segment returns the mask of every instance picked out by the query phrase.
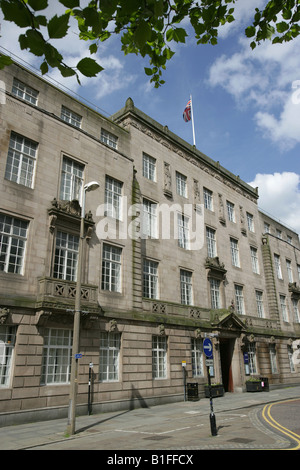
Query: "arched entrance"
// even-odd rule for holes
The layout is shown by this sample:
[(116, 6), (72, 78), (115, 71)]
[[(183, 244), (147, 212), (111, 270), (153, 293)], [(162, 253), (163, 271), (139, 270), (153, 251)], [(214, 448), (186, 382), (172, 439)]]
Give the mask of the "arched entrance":
[(233, 354), (235, 342), (235, 338), (224, 338), (220, 337), (220, 358), (221, 366), (222, 382), (226, 393), (227, 392), (234, 392), (233, 377), (232, 364)]

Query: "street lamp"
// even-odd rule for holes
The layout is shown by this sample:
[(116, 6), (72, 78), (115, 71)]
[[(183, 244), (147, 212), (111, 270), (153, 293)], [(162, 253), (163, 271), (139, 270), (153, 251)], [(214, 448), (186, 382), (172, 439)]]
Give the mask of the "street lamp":
[(69, 401), (68, 420), (67, 433), (71, 435), (75, 434), (76, 399), (77, 398), (78, 382), (78, 363), (79, 345), (80, 323), (81, 301), (81, 281), (82, 259), (84, 232), (85, 206), (85, 199), (86, 193), (97, 189), (100, 184), (93, 180), (92, 182), (85, 184), (81, 192), (81, 199), (80, 203), (81, 207), (80, 232), (78, 259), (77, 269), (76, 290), (75, 305), (74, 316), (73, 337), (72, 352), (71, 371), (70, 392)]

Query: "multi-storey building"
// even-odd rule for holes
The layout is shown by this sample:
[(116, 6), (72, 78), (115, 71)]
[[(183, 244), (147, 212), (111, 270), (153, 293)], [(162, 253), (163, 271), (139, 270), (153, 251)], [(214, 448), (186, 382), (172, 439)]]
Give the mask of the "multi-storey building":
[(213, 338), (214, 360), (209, 370), (214, 380), (223, 383), (227, 392), (242, 392), (248, 375), (267, 377), (271, 386), (300, 383), (300, 368), (295, 350), (300, 336), (300, 248), (298, 234), (257, 210), (258, 191), (136, 108), (129, 97), (123, 109), (108, 119), (20, 65), (15, 64), (1, 71), (0, 172), (1, 197), (0, 204), (0, 421), (4, 423), (66, 415), (68, 408), (81, 210), (79, 202), (83, 186), (95, 179), (100, 188), (86, 195), (82, 265), (80, 348), (78, 387), (78, 413), (86, 413), (89, 376), (92, 375), (92, 403), (95, 410), (116, 409), (182, 400), (184, 395), (183, 381), (198, 384), (200, 398), (208, 378), (202, 342), (205, 336)]

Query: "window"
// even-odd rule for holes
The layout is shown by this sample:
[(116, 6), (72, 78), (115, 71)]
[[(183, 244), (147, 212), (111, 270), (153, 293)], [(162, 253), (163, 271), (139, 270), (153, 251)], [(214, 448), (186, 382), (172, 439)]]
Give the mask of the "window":
[(122, 208), (122, 189), (123, 183), (114, 179), (110, 177), (106, 176), (105, 187), (105, 197), (106, 211), (106, 215), (112, 217), (116, 219), (121, 220)]
[(46, 330), (44, 342), (42, 366), (41, 383), (45, 385), (52, 384), (66, 383), (70, 382), (71, 363), (72, 343), (72, 331), (63, 329), (51, 329)]
[(278, 373), (277, 363), (276, 348), (275, 344), (270, 344), (269, 347), (269, 353), (270, 357), (271, 369), (272, 374), (274, 374)]
[(256, 297), (257, 311), (259, 319), (260, 318), (264, 318), (264, 313), (263, 296), (263, 292), (257, 290), (255, 291)]
[(26, 244), (27, 238), (28, 222), (6, 215), (0, 213), (0, 271), (8, 273), (21, 274), (22, 276), (24, 269), (24, 264)]
[(119, 381), (119, 364), (120, 350), (121, 338), (119, 333), (107, 332), (101, 332), (100, 339), (100, 349), (99, 380), (104, 382), (105, 381)]
[(107, 131), (103, 129), (101, 129), (101, 133), (100, 138), (101, 142), (102, 142), (115, 149), (117, 148), (117, 142), (118, 138), (112, 134)]
[(62, 106), (61, 113), (61, 119), (70, 124), (71, 124), (76, 127), (80, 128), (81, 126), (82, 117), (74, 112), (70, 110), (64, 106)]
[(210, 257), (212, 258), (217, 256), (216, 243), (216, 231), (213, 229), (207, 227), (206, 230), (206, 235), (207, 247), (208, 257)]
[(230, 238), (231, 257), (232, 261), (232, 265), (236, 267), (240, 267), (239, 253), (238, 242), (238, 241), (232, 238)]
[(213, 211), (213, 195), (212, 191), (209, 190), (205, 188), (203, 189), (204, 195), (204, 206), (205, 208), (210, 210)]
[(192, 338), (191, 340), (192, 362), (192, 373), (193, 377), (203, 377), (204, 374), (203, 369), (203, 349), (202, 340), (199, 338)]
[(12, 132), (11, 134), (7, 159), (5, 175), (5, 178), (16, 183), (32, 188), (33, 188), (33, 181), (36, 162), (37, 150), (38, 144), (22, 136)]
[(255, 343), (249, 343), (248, 346), (249, 367), (249, 369), (250, 374), (256, 374), (257, 372), (256, 350), (256, 346)]
[(15, 342), (16, 332), (16, 327), (0, 325), (0, 387), (9, 387), (10, 385), (12, 369), (12, 361)]
[(149, 237), (153, 238), (157, 238), (157, 204), (150, 201), (146, 199), (143, 199), (143, 235)]
[(156, 160), (152, 157), (146, 154), (143, 154), (143, 176), (152, 181), (156, 181)]
[(34, 105), (37, 105), (38, 91), (34, 90), (34, 89), (15, 78), (14, 77), (12, 89), (12, 94), (19, 98), (20, 98)]
[(79, 237), (71, 234), (58, 231), (56, 237), (56, 244), (53, 276), (56, 278), (71, 281), (76, 281), (77, 277), (77, 266), (79, 246)]
[(264, 223), (264, 233), (270, 233), (270, 224), (269, 224), (265, 222)]
[(234, 204), (228, 201), (227, 202), (227, 208), (228, 220), (232, 222), (233, 222), (237, 221), (235, 219), (235, 215)]
[(192, 281), (192, 273), (188, 271), (180, 269), (180, 281), (181, 299), (181, 303), (187, 305), (192, 305), (193, 303)]
[(71, 201), (75, 199), (80, 200), (81, 195), (81, 191), (83, 183), (84, 169), (84, 165), (81, 164), (65, 156), (64, 155), (63, 160), (61, 179), (60, 192), (60, 199), (63, 200)]
[(167, 338), (164, 336), (153, 336), (152, 341), (152, 370), (154, 379), (163, 379), (167, 377)]
[(102, 273), (102, 289), (107, 290), (113, 292), (121, 292), (121, 258), (122, 250), (121, 248), (105, 244), (103, 246)]
[(282, 239), (282, 231), (278, 229), (276, 229), (276, 236), (280, 239)]
[(292, 237), (289, 235), (287, 235), (287, 242), (290, 244), (292, 244)]
[(276, 271), (277, 277), (278, 279), (282, 279), (282, 274), (281, 267), (280, 256), (276, 254), (274, 254), (275, 269)]
[(287, 259), (286, 258), (286, 262), (288, 277), (289, 283), (293, 283), (293, 274), (292, 270), (291, 261)]
[(189, 218), (181, 214), (178, 214), (177, 220), (178, 226), (178, 246), (185, 249), (189, 249)]
[(259, 265), (258, 260), (257, 249), (253, 247), (250, 247), (251, 260), (252, 268), (253, 273), (259, 274)]
[(289, 321), (288, 316), (288, 314), (286, 302), (286, 297), (284, 295), (280, 295), (280, 304), (282, 316), (284, 322), (288, 322)]
[(292, 298), (293, 309), (294, 315), (294, 322), (299, 323), (300, 323), (300, 318), (298, 306), (298, 300), (294, 298)]
[(210, 281), (210, 286), (211, 302), (211, 306), (213, 309), (217, 309), (221, 308), (220, 297), (220, 280), (215, 279), (211, 278)]
[(243, 292), (243, 287), (239, 285), (235, 285), (235, 294), (236, 306), (236, 310), (238, 314), (245, 314), (245, 310)]
[(298, 264), (297, 265), (298, 278), (300, 282), (300, 265)]
[(254, 224), (253, 215), (247, 212), (246, 213), (247, 219), (247, 223), (249, 231), (253, 232), (255, 231), (254, 228)]
[(292, 346), (288, 345), (287, 347), (289, 363), (290, 367), (290, 371), (293, 372), (295, 372), (295, 367), (293, 359), (293, 356), (294, 352)]
[(184, 197), (187, 197), (187, 177), (178, 172), (176, 172), (176, 186), (177, 194), (178, 194)]
[(143, 271), (143, 296), (147, 298), (153, 299), (157, 299), (158, 297), (158, 263), (150, 260), (144, 260)]

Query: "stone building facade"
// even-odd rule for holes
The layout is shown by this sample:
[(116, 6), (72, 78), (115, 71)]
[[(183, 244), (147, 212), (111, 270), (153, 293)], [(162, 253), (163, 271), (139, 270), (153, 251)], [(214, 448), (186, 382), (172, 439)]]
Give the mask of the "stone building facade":
[(81, 296), (81, 313), (78, 403), (78, 413), (86, 413), (89, 391), (94, 410), (120, 409), (182, 400), (184, 396), (183, 382), (196, 383), (201, 397), (207, 380), (207, 369), (203, 352), (203, 338), (212, 337), (215, 360), (209, 370), (214, 382), (222, 382), (227, 392), (244, 392), (247, 377), (254, 376), (267, 378), (271, 387), (300, 383), (300, 367), (296, 349), (300, 338), (300, 248), (298, 234), (258, 210), (258, 191), (136, 108), (129, 97), (123, 109), (108, 119), (20, 65), (15, 64), (1, 71), (2, 95), (0, 133), (0, 423), (5, 424), (22, 420), (66, 416), (69, 402), (70, 371), (81, 209), (79, 203), (83, 185), (96, 179), (100, 188), (86, 195)]

